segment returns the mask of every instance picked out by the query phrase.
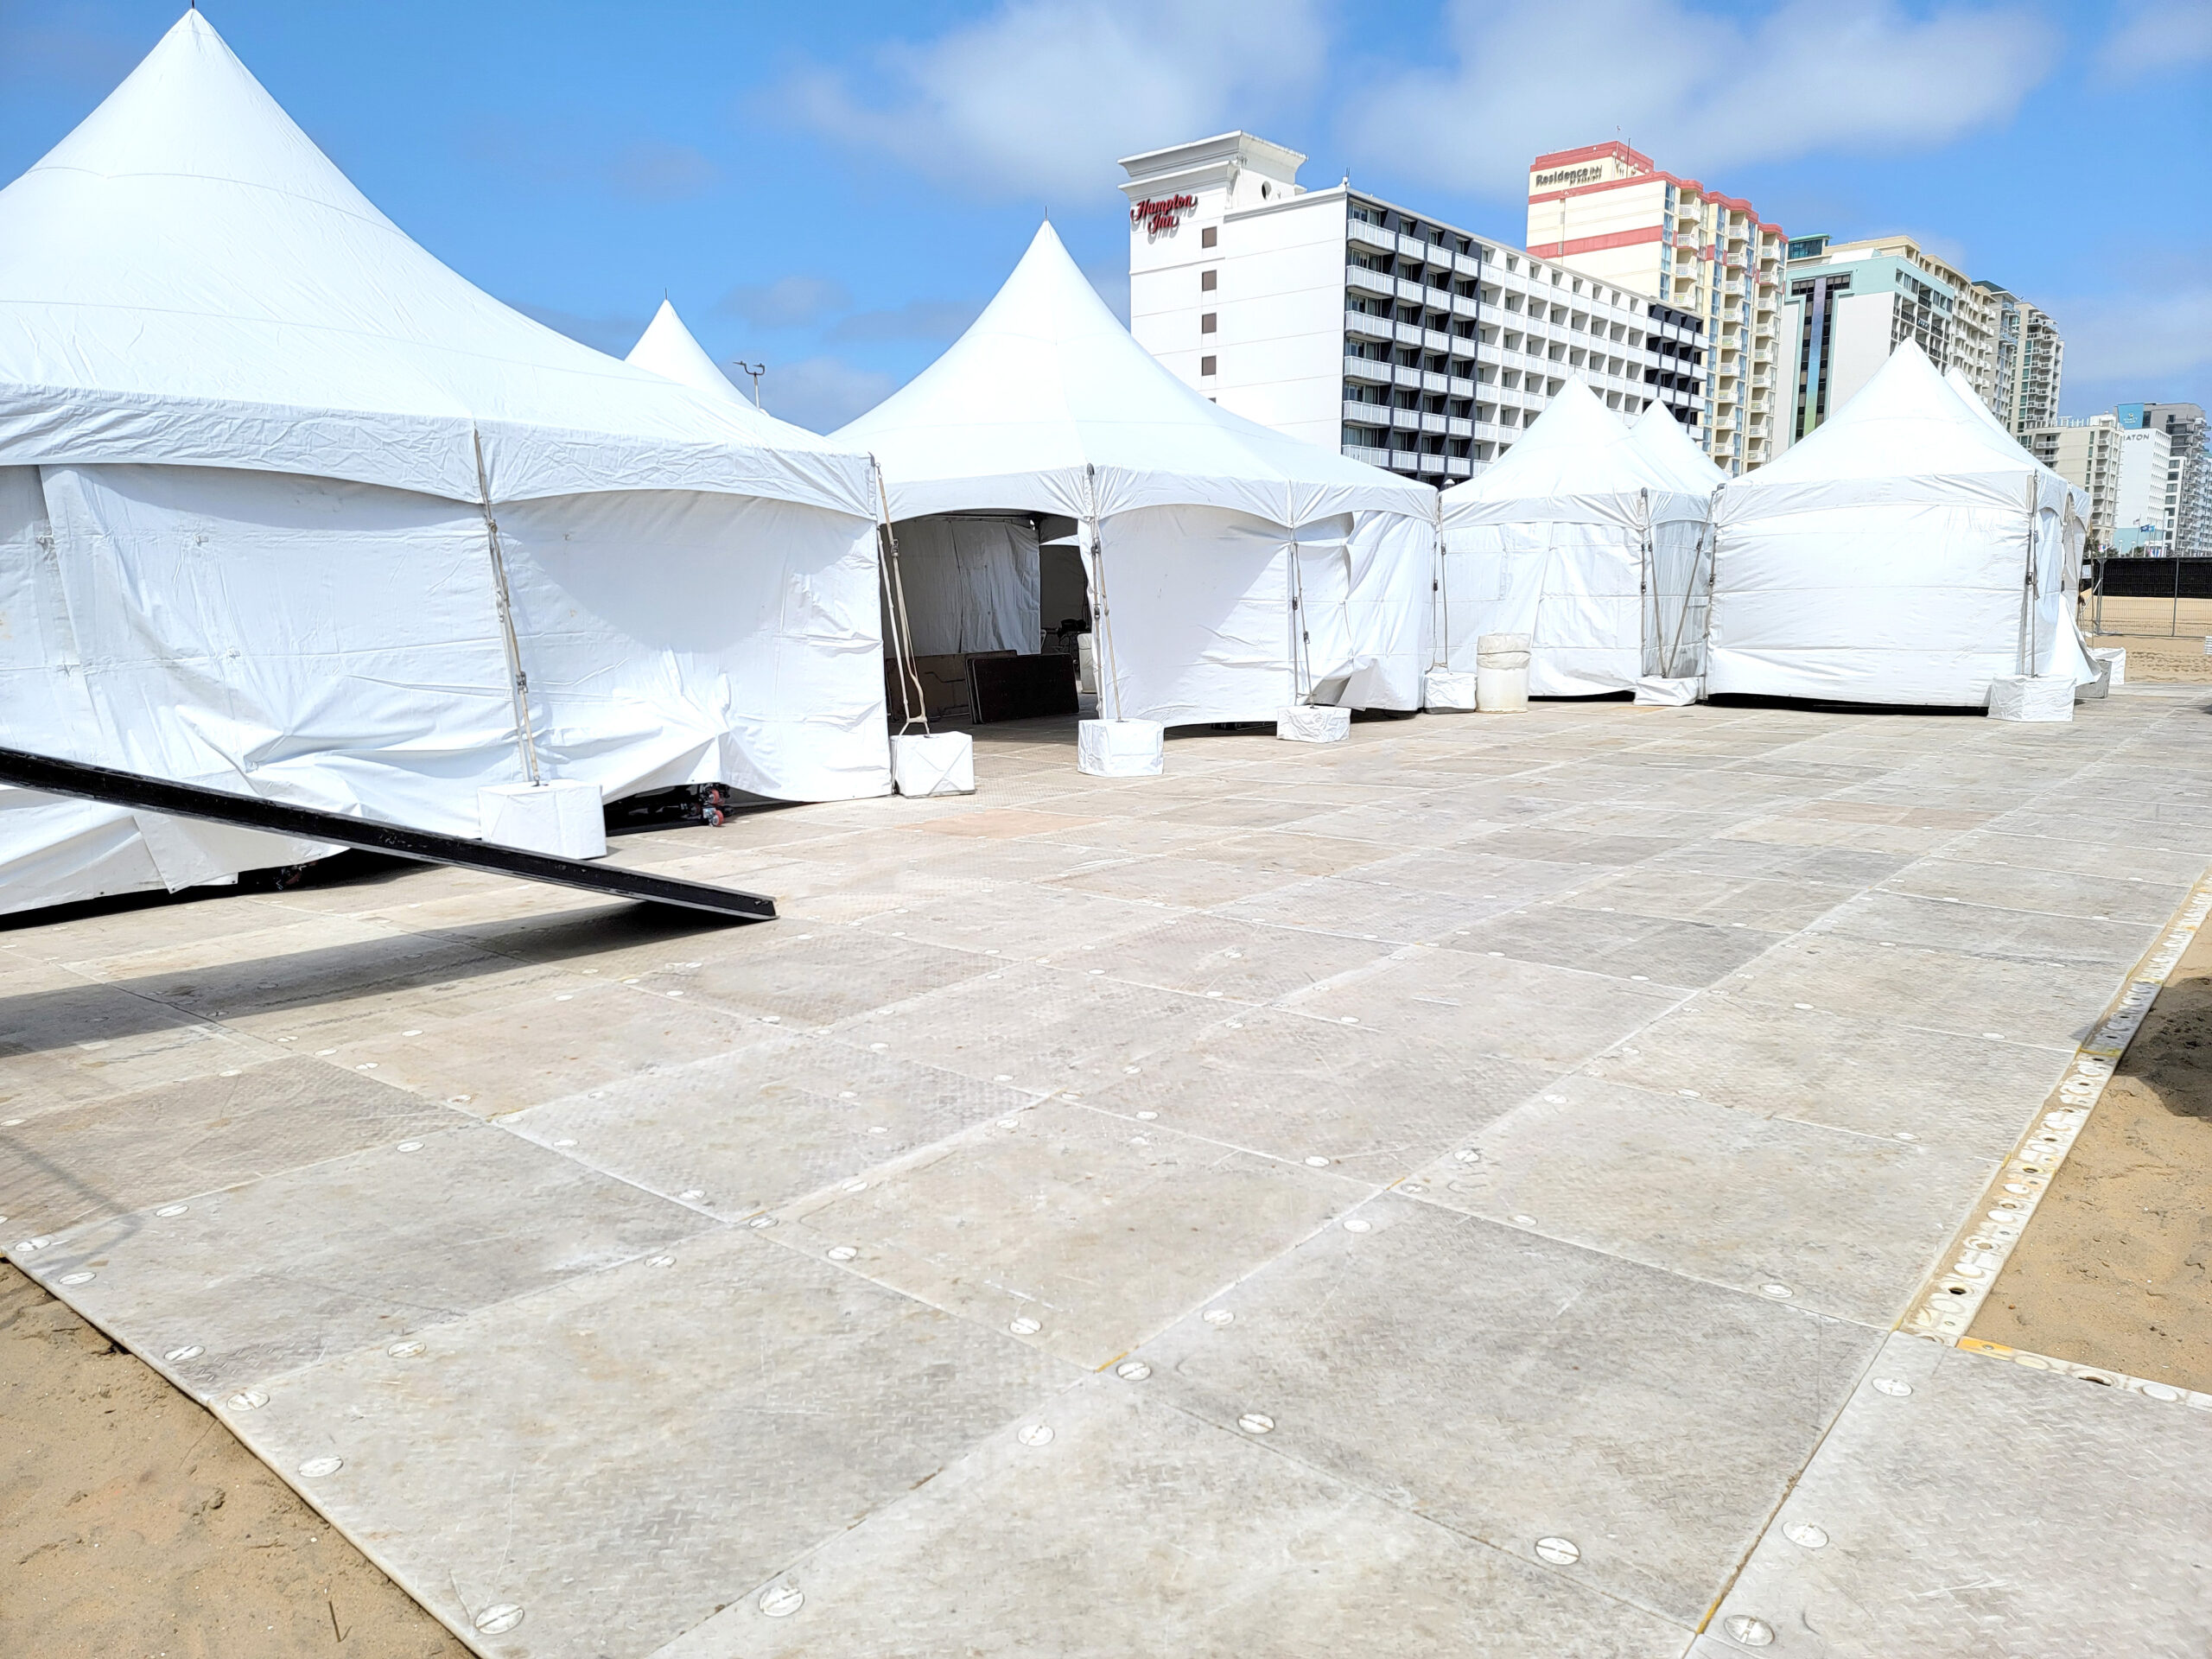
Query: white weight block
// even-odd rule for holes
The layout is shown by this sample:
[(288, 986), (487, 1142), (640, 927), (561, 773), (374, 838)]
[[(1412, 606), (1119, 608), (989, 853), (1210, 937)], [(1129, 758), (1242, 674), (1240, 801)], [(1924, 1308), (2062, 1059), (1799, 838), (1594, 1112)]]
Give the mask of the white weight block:
[(1988, 714), (1991, 719), (2030, 722), (2061, 722), (2072, 721), (2075, 703), (2075, 683), (2071, 677), (2043, 676), (2039, 677), (2010, 676), (1993, 678), (1989, 694)]
[(972, 738), (967, 732), (894, 735), (891, 740), (893, 779), (895, 789), (902, 796), (916, 798), (975, 793)]
[(1084, 774), (1105, 777), (1160, 776), (1164, 769), (1164, 727), (1159, 722), (1138, 720), (1084, 720), (1078, 723), (1078, 770)]
[(1279, 709), (1276, 723), (1278, 739), (1308, 743), (1335, 743), (1347, 739), (1351, 714), (1350, 709), (1334, 706), (1295, 705)]
[(2101, 648), (2091, 647), (2088, 653), (2093, 661), (2108, 664), (2110, 671), (2106, 682), (2109, 687), (2119, 687), (2126, 684), (2126, 651), (2122, 648)]
[(599, 784), (565, 779), (539, 784), (489, 786), (479, 790), (480, 833), (485, 842), (573, 860), (602, 857), (607, 852), (602, 793)]
[(1436, 668), (1427, 671), (1424, 683), (1423, 708), (1433, 711), (1469, 711), (1477, 708), (1477, 676), (1473, 673)]

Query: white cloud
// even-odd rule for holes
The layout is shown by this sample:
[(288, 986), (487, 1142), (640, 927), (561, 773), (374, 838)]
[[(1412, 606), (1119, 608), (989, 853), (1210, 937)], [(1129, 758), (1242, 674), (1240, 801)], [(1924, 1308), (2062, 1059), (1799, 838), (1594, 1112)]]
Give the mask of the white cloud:
[(775, 416), (820, 433), (831, 432), (876, 405), (897, 388), (899, 382), (890, 374), (856, 367), (834, 357), (819, 356), (771, 365), (760, 384), (762, 405)]
[(680, 200), (707, 194), (719, 179), (719, 169), (695, 147), (645, 139), (626, 144), (603, 168), (604, 180), (617, 194), (640, 200), (657, 203)]
[(1571, 8), (1531, 0), (1452, 0), (1447, 26), (1455, 61), (1443, 70), (1411, 69), (1382, 84), (1339, 135), (1357, 156), (1435, 184), (1517, 196), (1535, 154), (1621, 137), (1681, 175), (1830, 149), (1893, 150), (1932, 146), (2006, 117), (2056, 61), (2056, 34), (2038, 15), (2019, 4), (1945, 6), (1912, 15), (1891, 0), (1840, 4), (1796, 0), (1742, 22), (1671, 0), (1594, 0)]
[(772, 328), (806, 327), (849, 308), (852, 300), (845, 287), (833, 279), (790, 274), (767, 284), (744, 284), (733, 289), (716, 302), (716, 309), (737, 316), (758, 327)]
[(948, 341), (958, 336), (975, 321), (982, 308), (964, 302), (914, 300), (893, 308), (859, 313), (843, 318), (830, 332), (830, 339), (847, 341), (914, 340)]
[(2212, 60), (2212, 4), (2204, 0), (2133, 0), (2119, 9), (2122, 20), (2098, 52), (2099, 67), (2108, 79), (2120, 80), (2187, 67)]
[(982, 195), (1089, 197), (1118, 182), (1116, 157), (1260, 121), (1315, 81), (1325, 65), (1326, 41), (1314, 0), (1004, 0), (988, 17), (920, 44), (895, 44), (878, 53), (868, 87), (835, 70), (808, 69), (784, 83), (780, 102), (806, 124), (836, 141), (880, 152), (940, 181)]
[(2206, 401), (2212, 393), (2212, 284), (2201, 278), (2169, 286), (2056, 302), (2047, 306), (2065, 340), (2061, 392), (2068, 407), (2092, 411), (2120, 399)]

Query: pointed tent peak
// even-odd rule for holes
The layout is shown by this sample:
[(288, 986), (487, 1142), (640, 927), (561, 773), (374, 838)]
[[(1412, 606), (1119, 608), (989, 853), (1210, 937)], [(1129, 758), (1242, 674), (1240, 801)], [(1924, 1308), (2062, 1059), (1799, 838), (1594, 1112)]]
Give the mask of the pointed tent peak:
[(1630, 426), (1630, 447), (1663, 476), (1676, 480), (1676, 487), (1694, 492), (1708, 492), (1724, 482), (1727, 475), (1707, 454), (1663, 404), (1654, 400)]
[(750, 411), (753, 405), (698, 343), (683, 322), (671, 302), (666, 297), (625, 361), (711, 396), (739, 403)]
[(1570, 377), (1517, 442), (1473, 480), (1446, 491), (1446, 500), (1497, 500), (1612, 493), (1642, 487), (1653, 481), (1622, 451), (1628, 435), (1625, 426), (1580, 378)]
[(241, 61), (204, 15), (189, 10), (105, 100), (23, 176), (66, 168), (109, 180), (144, 176), (194, 178), (264, 189), (388, 226), (389, 221), (319, 149)]
[(1048, 338), (1069, 339), (1108, 333), (1127, 336), (1127, 332), (1071, 255), (1049, 219), (1045, 219), (996, 295), (970, 328), (974, 331), (1033, 333), (1042, 330)]
[(1948, 383), (1916, 343), (1903, 341), (1853, 397), (1815, 431), (1757, 472), (1732, 482), (1731, 487), (1777, 487), (1797, 481), (1881, 477), (1904, 479), (2035, 472), (2038, 464), (1993, 420), (1980, 414)]
[(1344, 511), (1382, 510), (1433, 516), (1433, 490), (1236, 416), (1187, 384), (1138, 343), (1079, 269), (1048, 221), (1041, 225), (1001, 288), (967, 330), (912, 380), (833, 435), (833, 442), (873, 452), (889, 483), (893, 516), (986, 509), (1037, 510), (1087, 518), (1154, 505), (1230, 505), (1285, 524)]

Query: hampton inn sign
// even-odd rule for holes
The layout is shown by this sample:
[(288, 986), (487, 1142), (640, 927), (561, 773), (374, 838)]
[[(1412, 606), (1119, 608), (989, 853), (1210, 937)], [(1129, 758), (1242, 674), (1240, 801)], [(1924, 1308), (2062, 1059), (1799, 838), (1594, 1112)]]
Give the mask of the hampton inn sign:
[(1129, 212), (1132, 226), (1141, 225), (1148, 233), (1155, 235), (1176, 227), (1185, 215), (1196, 208), (1195, 196), (1185, 194), (1179, 194), (1161, 199), (1147, 199), (1137, 201)]

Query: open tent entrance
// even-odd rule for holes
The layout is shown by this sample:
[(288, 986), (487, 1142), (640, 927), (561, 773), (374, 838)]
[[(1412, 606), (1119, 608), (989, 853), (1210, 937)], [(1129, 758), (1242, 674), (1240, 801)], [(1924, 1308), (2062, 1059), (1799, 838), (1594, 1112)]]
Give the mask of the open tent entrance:
[[(1041, 513), (973, 512), (903, 518), (892, 527), (896, 581), (887, 585), (885, 627), (887, 706), (894, 723), (924, 715), (931, 721), (968, 725), (1078, 712), (1080, 693), (1095, 691), (1090, 639), (1092, 615), (1075, 519)], [(898, 642), (904, 639), (907, 675), (902, 695)]]

